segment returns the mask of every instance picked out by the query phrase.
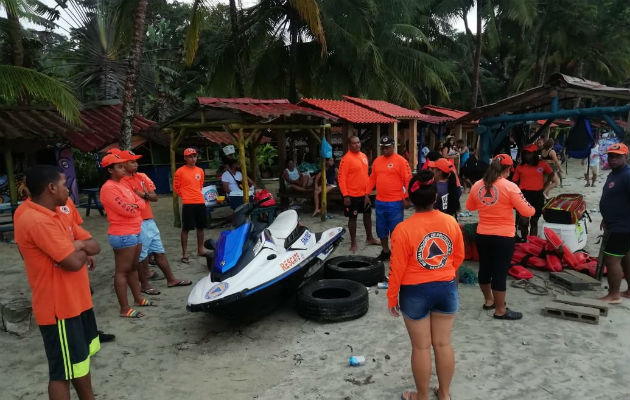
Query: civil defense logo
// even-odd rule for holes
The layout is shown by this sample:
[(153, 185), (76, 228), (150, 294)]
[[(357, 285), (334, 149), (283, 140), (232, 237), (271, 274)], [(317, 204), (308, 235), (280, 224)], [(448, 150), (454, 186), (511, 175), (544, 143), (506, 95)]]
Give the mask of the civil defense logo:
[(480, 187), (478, 193), (478, 197), (481, 203), (487, 206), (491, 206), (497, 202), (499, 197), (498, 190), (493, 186), (489, 189), (484, 185)]
[(200, 180), (201, 176), (200, 174), (195, 174), (194, 178), (197, 180)]
[(64, 206), (59, 207), (59, 210), (63, 213), (68, 215), (69, 213), (70, 215), (70, 211), (69, 207), (64, 205)]
[(438, 269), (444, 267), (448, 258), (452, 253), (453, 247), (451, 239), (445, 234), (441, 232), (431, 232), (425, 236), (418, 247), (416, 256), (418, 261), (422, 267), (431, 270)]
[(206, 299), (212, 299), (220, 296), (228, 289), (229, 285), (227, 282), (221, 282), (217, 284), (216, 284), (210, 288), (207, 292), (205, 296)]

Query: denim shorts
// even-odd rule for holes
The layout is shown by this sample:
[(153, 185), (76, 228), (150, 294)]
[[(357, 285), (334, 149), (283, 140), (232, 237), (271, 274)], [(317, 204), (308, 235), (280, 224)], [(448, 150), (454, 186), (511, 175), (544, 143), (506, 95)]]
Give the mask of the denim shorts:
[(142, 226), (140, 236), (140, 241), (142, 245), (142, 249), (139, 257), (139, 261), (143, 261), (151, 253), (163, 254), (165, 251), (162, 242), (159, 229), (153, 219), (147, 219), (142, 221)]
[(445, 314), (453, 314), (457, 312), (459, 303), (457, 287), (454, 279), (450, 281), (439, 281), (413, 285), (401, 285), (399, 295), (400, 310), (405, 317), (414, 320), (421, 320), (428, 316), (431, 312), (435, 312)]
[(404, 208), (403, 201), (386, 202), (377, 200), (375, 201), (376, 227), (376, 232), (379, 239), (387, 238), (393, 231), (397, 224), (403, 221), (404, 217)]
[(124, 235), (111, 235), (107, 234), (108, 238), (110, 244), (114, 250), (119, 249), (135, 246), (141, 243), (140, 238), (140, 234)]

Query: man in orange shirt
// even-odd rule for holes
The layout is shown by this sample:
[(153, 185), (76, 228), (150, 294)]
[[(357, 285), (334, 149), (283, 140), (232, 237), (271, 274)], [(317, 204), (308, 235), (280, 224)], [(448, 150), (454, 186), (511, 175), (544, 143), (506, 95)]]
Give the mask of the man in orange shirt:
[(137, 171), (138, 167), (138, 159), (143, 156), (137, 155), (128, 150), (122, 151), (122, 157), (128, 160), (124, 165), (128, 176), (122, 178), (121, 182), (126, 185), (146, 202), (145, 207), (141, 212), (142, 222), (140, 237), (142, 248), (139, 259), (139, 266), (138, 273), (142, 292), (151, 295), (159, 295), (160, 291), (152, 287), (148, 279), (150, 275), (148, 264), (148, 254), (153, 253), (158, 266), (165, 275), (167, 282), (167, 287), (187, 286), (193, 283), (189, 280), (181, 280), (176, 278), (172, 272), (167, 258), (166, 257), (159, 230), (154, 220), (150, 202), (157, 202), (158, 198), (155, 192), (156, 187), (151, 179), (145, 174)]
[(185, 165), (176, 170), (173, 180), (173, 189), (182, 201), (182, 227), (181, 236), (182, 256), (181, 261), (185, 263), (190, 263), (187, 251), (188, 232), (196, 227), (197, 233), (197, 251), (199, 256), (205, 256), (206, 252), (203, 247), (204, 239), (204, 229), (206, 225), (206, 213), (205, 202), (202, 192), (204, 180), (204, 171), (200, 168), (196, 166), (197, 156), (197, 151), (193, 148), (188, 148), (184, 150), (184, 155)]
[(100, 247), (88, 232), (67, 218), (63, 218), (55, 209), (66, 204), (68, 193), (65, 176), (53, 166), (42, 165), (31, 168), (26, 174), (26, 183), (33, 200), (22, 204), (24, 208), (15, 220), (15, 238), (23, 258), (32, 294), (32, 309), (42, 335), (49, 366), (49, 379), (48, 391), (50, 399), (70, 399), (69, 382), (73, 384), (80, 400), (94, 399), (90, 375), (90, 357), (98, 351), (100, 347), (89, 284), (86, 264), (88, 257), (100, 253)]
[(368, 180), (368, 160), (366, 155), (360, 151), (361, 147), (360, 139), (356, 136), (350, 137), (349, 150), (341, 159), (339, 168), (338, 177), (339, 187), (343, 197), (345, 211), (345, 215), (349, 218), (348, 226), (351, 239), (351, 244), (350, 251), (357, 251), (356, 234), (357, 214), (363, 213), (363, 221), (367, 238), (367, 244), (379, 245), (379, 243), (373, 236), (372, 232), (371, 213), (371, 203), (369, 198), (369, 194), (365, 192)]
[(407, 198), (406, 189), (412, 177), (411, 171), (407, 160), (395, 152), (393, 139), (388, 136), (382, 136), (380, 143), (382, 155), (374, 160), (366, 189), (366, 194), (371, 193), (376, 186), (376, 199), (375, 203), (376, 217), (376, 233), (381, 242), (382, 250), (377, 259), (384, 260), (390, 260), (389, 237), (398, 223), (402, 222), (404, 218), (404, 202)]

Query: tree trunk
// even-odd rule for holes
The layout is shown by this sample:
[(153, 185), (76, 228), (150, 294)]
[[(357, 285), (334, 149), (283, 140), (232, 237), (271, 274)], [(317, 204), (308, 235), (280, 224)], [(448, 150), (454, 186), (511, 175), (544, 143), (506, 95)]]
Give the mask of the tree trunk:
[(543, 85), (545, 82), (548, 57), (549, 49), (549, 41), (548, 37), (545, 43), (545, 48), (544, 48), (542, 64), (540, 68), (540, 73), (538, 81), (539, 85)]
[(9, 23), (9, 27), (8, 31), (10, 38), (10, 43), (12, 51), (12, 62), (14, 66), (18, 66), (22, 67), (24, 59), (24, 50), (22, 40), (21, 27), (18, 16), (11, 13), (7, 10), (7, 18)]
[(133, 123), (135, 115), (135, 105), (136, 83), (141, 55), (144, 36), (145, 20), (148, 0), (139, 0), (137, 5), (135, 18), (133, 38), (129, 56), (126, 79), (123, 96), (122, 112), (121, 131), (119, 144), (121, 149), (129, 149), (131, 144), (131, 137), (133, 133)]
[(482, 0), (477, 0), (477, 27), (475, 49), (474, 61), (473, 70), (473, 81), (471, 109), (477, 107), (477, 101), (479, 92), (480, 82), (480, 63), (482, 47), (482, 12), (483, 4)]
[(243, 68), (241, 57), (242, 46), (239, 45), (240, 41), (238, 21), (238, 12), (235, 0), (230, 0), (229, 3), (230, 20), (232, 40), (234, 44), (234, 48), (236, 49), (235, 60), (235, 69), (236, 87), (237, 95), (241, 97), (245, 96), (243, 73), (242, 66)]
[(289, 54), (290, 58), (289, 63), (289, 89), (288, 98), (291, 103), (296, 104), (298, 96), (296, 86), (297, 53), (297, 49), (298, 33), (297, 24), (292, 16), (291, 18), (289, 30), (290, 32), (290, 41)]

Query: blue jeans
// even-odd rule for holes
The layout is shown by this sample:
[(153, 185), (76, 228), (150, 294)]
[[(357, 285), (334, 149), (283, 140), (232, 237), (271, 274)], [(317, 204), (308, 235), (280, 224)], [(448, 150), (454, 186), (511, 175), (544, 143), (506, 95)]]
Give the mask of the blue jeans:
[(413, 285), (401, 285), (399, 293), (399, 303), (402, 314), (407, 318), (414, 320), (420, 320), (425, 318), (432, 312), (447, 314), (453, 314), (457, 312), (459, 301), (457, 287), (454, 279), (450, 281), (439, 281)]
[(110, 244), (113, 248), (115, 250), (123, 248), (131, 247), (141, 243), (140, 238), (140, 234), (128, 235), (111, 235), (107, 234), (108, 238)]
[(375, 201), (376, 221), (376, 232), (379, 239), (387, 238), (393, 231), (397, 224), (403, 221), (404, 217), (404, 206), (403, 201), (386, 202), (377, 200)]

